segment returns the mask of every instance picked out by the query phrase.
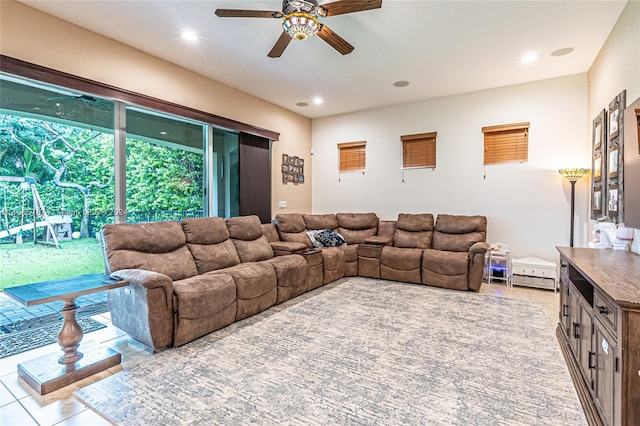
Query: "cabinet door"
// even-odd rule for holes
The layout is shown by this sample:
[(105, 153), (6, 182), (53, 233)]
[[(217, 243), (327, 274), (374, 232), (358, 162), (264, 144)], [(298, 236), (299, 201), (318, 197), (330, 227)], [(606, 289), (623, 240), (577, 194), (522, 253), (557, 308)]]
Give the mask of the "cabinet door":
[(592, 348), (593, 335), (592, 330), (593, 330), (592, 323), (591, 308), (583, 298), (578, 304), (578, 324), (579, 322), (577, 342), (578, 350), (576, 354), (580, 366), (587, 382), (592, 389), (593, 387), (593, 375), (592, 371), (595, 364), (595, 354)]
[(580, 349), (579, 345), (580, 341), (580, 324), (581, 308), (580, 304), (581, 296), (575, 287), (571, 286), (570, 290), (569, 305), (570, 337), (569, 342), (574, 355), (579, 359)]
[(614, 404), (615, 400), (616, 362), (616, 343), (603, 325), (595, 321), (594, 348), (596, 359), (594, 373), (594, 400), (603, 420), (606, 425), (614, 425), (615, 408)]
[(570, 333), (570, 293), (569, 286), (567, 281), (561, 278), (560, 285), (560, 295), (559, 318), (559, 322), (561, 326), (564, 331), (567, 338), (571, 338)]

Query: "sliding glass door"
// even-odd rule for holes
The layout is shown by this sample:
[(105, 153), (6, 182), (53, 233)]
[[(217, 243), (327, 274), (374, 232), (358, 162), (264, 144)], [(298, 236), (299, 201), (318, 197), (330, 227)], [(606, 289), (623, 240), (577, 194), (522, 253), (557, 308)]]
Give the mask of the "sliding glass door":
[(204, 154), (206, 125), (157, 112), (128, 107), (126, 111), (126, 198), (127, 222), (146, 222), (168, 220), (178, 220), (185, 217), (201, 217), (205, 215), (205, 193)]

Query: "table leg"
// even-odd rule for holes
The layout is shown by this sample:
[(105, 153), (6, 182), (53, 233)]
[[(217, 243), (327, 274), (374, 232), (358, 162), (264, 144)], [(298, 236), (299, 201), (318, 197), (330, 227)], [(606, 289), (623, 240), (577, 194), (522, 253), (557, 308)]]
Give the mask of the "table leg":
[(70, 364), (74, 363), (82, 358), (83, 354), (77, 351), (79, 344), (83, 337), (83, 332), (75, 317), (77, 308), (74, 298), (64, 300), (64, 306), (61, 312), (63, 313), (64, 319), (63, 325), (58, 335), (57, 340), (63, 351), (63, 355), (59, 358), (58, 363), (63, 364)]

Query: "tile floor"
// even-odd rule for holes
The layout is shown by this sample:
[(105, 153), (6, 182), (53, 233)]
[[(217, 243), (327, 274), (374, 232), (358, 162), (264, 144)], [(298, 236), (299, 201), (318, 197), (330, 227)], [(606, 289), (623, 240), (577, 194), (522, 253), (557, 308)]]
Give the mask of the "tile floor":
[[(152, 356), (151, 352), (134, 341), (123, 332), (111, 324), (109, 313), (91, 317), (106, 324), (107, 328), (86, 334), (82, 342), (94, 341), (105, 344), (122, 354), (122, 364), (43, 396), (38, 394), (17, 376), (17, 364), (42, 355), (60, 351), (57, 343), (0, 360), (0, 424), (4, 426), (23, 426), (34, 425), (49, 426), (53, 425), (64, 426), (98, 426), (111, 424), (72, 395), (74, 391), (132, 366)], [(548, 315), (550, 328), (554, 330), (557, 322), (559, 294), (551, 291), (519, 287), (507, 287), (503, 284), (488, 284), (484, 283), (480, 292), (496, 296), (527, 300), (542, 305)]]

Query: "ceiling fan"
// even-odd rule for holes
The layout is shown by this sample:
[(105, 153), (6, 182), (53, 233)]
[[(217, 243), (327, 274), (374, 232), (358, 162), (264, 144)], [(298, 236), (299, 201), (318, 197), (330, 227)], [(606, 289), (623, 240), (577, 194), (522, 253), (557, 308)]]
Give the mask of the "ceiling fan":
[(268, 55), (272, 58), (280, 57), (292, 39), (303, 40), (310, 38), (316, 34), (322, 39), (343, 55), (351, 53), (355, 48), (327, 26), (319, 22), (320, 18), (381, 8), (383, 0), (340, 0), (325, 4), (319, 5), (317, 0), (282, 0), (282, 11), (271, 11), (228, 9), (216, 9), (215, 14), (219, 17), (266, 18), (282, 19), (283, 32)]

